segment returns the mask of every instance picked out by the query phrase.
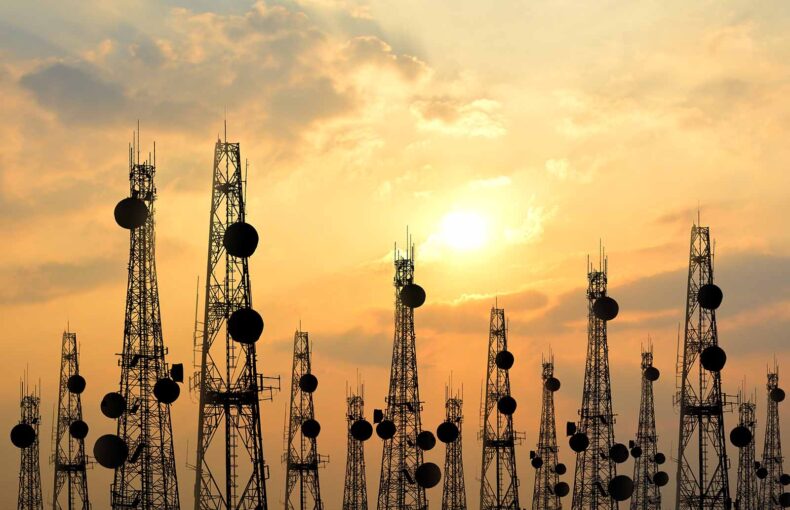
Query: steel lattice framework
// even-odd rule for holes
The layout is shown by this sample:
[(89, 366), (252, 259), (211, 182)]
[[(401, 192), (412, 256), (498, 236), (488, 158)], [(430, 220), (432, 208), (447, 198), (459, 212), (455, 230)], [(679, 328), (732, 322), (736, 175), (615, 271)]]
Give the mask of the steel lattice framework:
[(532, 510), (562, 510), (562, 504), (559, 496), (554, 493), (555, 487), (559, 481), (559, 476), (555, 469), (558, 463), (558, 449), (556, 435), (554, 396), (553, 392), (546, 388), (546, 380), (555, 376), (553, 356), (548, 359), (542, 361), (542, 404), (540, 428), (536, 452), (536, 456), (541, 458), (543, 462), (536, 471), (533, 494)]
[(155, 177), (155, 157), (140, 161), (138, 140), (138, 151), (131, 145), (129, 167), (130, 195), (143, 201), (150, 212), (143, 226), (131, 230), (124, 328), (123, 349), (119, 362), (121, 368), (120, 381), (120, 393), (125, 399), (127, 408), (118, 421), (118, 434), (129, 447), (129, 459), (115, 470), (114, 481), (111, 490), (111, 504), (113, 509), (176, 510), (180, 507), (173, 446), (170, 410), (169, 405), (161, 403), (153, 396), (153, 387), (158, 380), (168, 377), (168, 367), (165, 360), (166, 349), (163, 342), (155, 256), (154, 202), (156, 198)]
[(715, 311), (702, 308), (698, 302), (698, 291), (701, 286), (713, 282), (713, 264), (709, 228), (692, 225), (691, 234), (684, 343), (682, 361), (679, 367), (679, 388), (676, 400), (679, 404), (680, 416), (677, 477), (676, 482), (676, 510), (726, 510), (731, 506), (723, 415), (725, 406), (720, 373), (705, 370), (699, 359), (702, 352), (706, 347), (718, 345), (718, 340)]
[(419, 396), (415, 333), (414, 326), (414, 310), (401, 302), (400, 291), (405, 285), (413, 283), (414, 273), (414, 247), (409, 239), (406, 252), (402, 252), (395, 248), (394, 253), (395, 276), (394, 281), (395, 292), (394, 337), (390, 379), (384, 419), (393, 421), (397, 430), (392, 438), (383, 441), (382, 462), (377, 504), (377, 510), (422, 510), (427, 508), (426, 490), (415, 483), (415, 470), (423, 461), (422, 450), (416, 447), (416, 437), (421, 431), (421, 417), (422, 403)]
[[(661, 510), (661, 497), (658, 485), (652, 479), (658, 471), (658, 467), (655, 461), (657, 450), (657, 439), (654, 402), (653, 382), (643, 375), (641, 384), (640, 408), (638, 428), (634, 446), (641, 448), (642, 455), (635, 459), (633, 476), (634, 486), (630, 507), (631, 510)], [(653, 367), (653, 349), (651, 343), (647, 349), (641, 352), (641, 368), (644, 375), (646, 369)]]
[(736, 497), (734, 506), (735, 510), (757, 510), (761, 508), (758, 503), (758, 486), (755, 471), (756, 413), (756, 404), (751, 400), (744, 400), (743, 392), (739, 396), (739, 425), (748, 428), (752, 435), (752, 439), (749, 444), (739, 449), (738, 476)]
[(301, 431), (301, 426), (306, 420), (315, 420), (314, 411), (313, 396), (311, 392), (303, 391), (300, 387), (300, 381), (303, 375), (311, 374), (311, 356), (309, 336), (307, 332), (296, 330), (294, 338), (293, 361), (290, 400), (290, 411), (286, 439), (286, 451), (284, 455), (287, 470), (285, 484), (285, 510), (323, 510), (321, 497), (318, 470), (323, 461), (318, 452), (316, 437), (308, 438)]
[(31, 445), (21, 450), (18, 497), (18, 510), (43, 510), (43, 504), (39, 462), (40, 396), (36, 388), (30, 392), (26, 380), (21, 384), (21, 416), (20, 423), (30, 425), (35, 432), (35, 440)]
[(608, 355), (607, 322), (597, 318), (593, 311), (593, 302), (607, 294), (607, 259), (602, 255), (598, 270), (588, 263), (588, 340), (582, 402), (577, 430), (586, 434), (589, 439), (589, 447), (577, 455), (572, 506), (573, 510), (601, 510), (618, 508), (618, 503), (608, 495), (608, 483), (616, 474), (616, 464), (609, 456), (610, 449), (614, 443), (614, 430), (615, 416), (612, 409), (610, 374)]
[(508, 371), (497, 366), (495, 360), (498, 352), (508, 350), (507, 329), (504, 309), (493, 307), (491, 311), (486, 372), (485, 395), (482, 411), (482, 425), (480, 437), (482, 441), (482, 465), (480, 503), (480, 510), (519, 510), (518, 481), (516, 466), (515, 446), (518, 438), (513, 426), (512, 416), (497, 411), (497, 403), (503, 396), (510, 396), (510, 383)]
[(446, 411), (446, 421), (456, 425), (459, 432), (458, 437), (453, 441), (446, 444), (442, 501), (442, 510), (467, 510), (467, 504), (463, 465), (462, 444), (463, 400), (459, 393), (452, 394), (448, 387), (446, 391), (445, 405)]
[[(223, 240), (226, 229), (235, 222), (245, 222), (246, 179), (242, 175), (240, 144), (219, 140), (215, 144), (209, 226), (205, 305), (202, 335), (196, 334), (199, 339), (200, 367), (191, 380), (191, 390), (199, 392), (199, 414), (195, 488), (195, 510), (264, 510), (268, 509), (266, 489), (267, 469), (264, 459), (260, 411), (260, 400), (271, 397), (273, 389), (257, 371), (255, 344), (240, 344), (234, 341), (227, 330), (227, 320), (235, 310), (252, 307), (251, 285), (247, 258), (231, 256), (225, 249)], [(222, 469), (211, 470), (211, 455), (222, 458)]]
[(347, 454), (343, 503), (342, 510), (367, 510), (368, 504), (364, 450), (364, 442), (356, 439), (352, 435), (350, 430), (353, 423), (364, 418), (364, 396), (359, 389), (356, 394), (347, 395), (347, 423), (348, 427), (347, 440)]
[(79, 375), (79, 361), (76, 334), (67, 331), (62, 334), (62, 348), (59, 383), (59, 398), (58, 411), (55, 427), (55, 439), (53, 456), (54, 472), (53, 510), (90, 510), (86, 471), (88, 464), (83, 439), (77, 439), (69, 433), (69, 424), (83, 419), (80, 394), (69, 392), (67, 385), (70, 376)]
[(759, 482), (759, 496), (760, 508), (773, 510), (783, 508), (778, 499), (784, 491), (780, 479), (783, 473), (783, 462), (780, 433), (778, 403), (771, 398), (771, 391), (779, 387), (778, 368), (768, 373), (767, 380), (767, 413), (763, 454), (761, 466), (767, 470), (767, 476)]

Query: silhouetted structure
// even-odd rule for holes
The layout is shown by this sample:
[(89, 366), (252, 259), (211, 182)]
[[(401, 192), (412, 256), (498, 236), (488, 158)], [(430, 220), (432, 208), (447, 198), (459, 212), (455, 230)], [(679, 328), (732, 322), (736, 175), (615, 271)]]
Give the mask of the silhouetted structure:
[(739, 426), (745, 427), (750, 431), (752, 439), (749, 444), (739, 449), (738, 476), (736, 497), (734, 506), (735, 510), (757, 510), (761, 508), (758, 503), (758, 487), (755, 469), (756, 408), (755, 402), (746, 400), (742, 391), (739, 397)]
[(451, 394), (451, 390), (447, 387), (445, 400), (446, 414), (445, 421), (454, 424), (458, 430), (458, 437), (453, 441), (446, 443), (442, 500), (442, 510), (467, 510), (467, 505), (463, 465), (462, 444), (463, 400), (461, 393)]
[(18, 497), (18, 510), (43, 510), (43, 504), (39, 461), (40, 397), (35, 386), (31, 392), (25, 379), (21, 385), (21, 418), (19, 423), (29, 425), (35, 432), (35, 439), (30, 446), (21, 449)]
[(389, 389), (383, 418), (395, 424), (395, 435), (383, 441), (382, 462), (377, 506), (378, 510), (418, 510), (428, 507), (424, 489), (415, 482), (415, 471), (423, 462), (423, 451), (416, 446), (416, 437), (421, 431), (421, 417), (422, 404), (419, 393), (414, 322), (414, 309), (403, 302), (401, 290), (414, 282), (414, 247), (409, 238), (406, 251), (402, 252), (395, 248), (394, 252), (395, 322), (393, 348)]
[(111, 504), (113, 509), (159, 510), (180, 508), (169, 405), (159, 401), (153, 394), (154, 384), (170, 376), (165, 359), (166, 349), (163, 342), (155, 256), (154, 205), (156, 199), (155, 176), (155, 153), (146, 160), (140, 160), (139, 140), (130, 146), (129, 161), (130, 197), (142, 201), (148, 211), (142, 226), (130, 229), (130, 244), (123, 344), (120, 360), (120, 394), (125, 398), (126, 408), (118, 420), (117, 434), (128, 446), (129, 456), (127, 461), (115, 469), (114, 480), (111, 490)]
[[(199, 391), (199, 414), (195, 488), (195, 510), (264, 510), (268, 508), (266, 491), (267, 467), (264, 461), (263, 442), (261, 428), (260, 400), (271, 397), (274, 388), (266, 384), (265, 379), (257, 370), (255, 344), (263, 328), (262, 320), (258, 329), (250, 327), (239, 336), (243, 341), (234, 341), (228, 326), (229, 319), (236, 312), (252, 310), (251, 284), (248, 266), (249, 249), (235, 252), (240, 256), (231, 255), (226, 247), (226, 232), (235, 226), (246, 225), (246, 179), (242, 174), (239, 143), (217, 140), (215, 147), (209, 225), (205, 308), (201, 343), (199, 347), (201, 364), (191, 383), (191, 389)], [(257, 234), (241, 236), (253, 252), (257, 244)], [(221, 469), (213, 470), (209, 459), (219, 454), (224, 458)]]
[(767, 471), (767, 475), (759, 481), (759, 508), (769, 510), (779, 509), (785, 507), (778, 501), (784, 491), (781, 479), (783, 473), (783, 461), (781, 445), (778, 403), (782, 400), (776, 397), (775, 390), (784, 391), (779, 388), (778, 367), (775, 366), (773, 371), (769, 371), (767, 378), (767, 412), (763, 452), (761, 467)]
[(69, 431), (72, 424), (83, 423), (81, 400), (81, 394), (84, 387), (84, 381), (79, 374), (79, 359), (76, 334), (67, 331), (62, 334), (62, 350), (60, 367), (58, 412), (55, 427), (55, 438), (53, 455), (54, 473), (53, 510), (90, 510), (86, 471), (88, 465), (84, 442), (84, 436), (77, 430), (77, 437)]
[(319, 467), (324, 461), (318, 453), (316, 437), (320, 428), (315, 420), (312, 392), (316, 389), (312, 381), (317, 381), (311, 373), (311, 353), (308, 332), (297, 330), (294, 337), (293, 361), (290, 400), (290, 409), (288, 425), (286, 433), (286, 450), (284, 458), (286, 464), (285, 497), (285, 510), (323, 510), (318, 473)]
[[(702, 287), (713, 283), (713, 261), (708, 227), (692, 225), (691, 234), (684, 343), (682, 362), (679, 367), (679, 382), (680, 386), (676, 400), (679, 404), (680, 418), (678, 456), (678, 467), (676, 481), (676, 510), (725, 510), (731, 507), (723, 415), (724, 409), (724, 397), (722, 393), (720, 370), (723, 366), (722, 352), (718, 347), (715, 307), (718, 303), (701, 306), (699, 293)], [(718, 359), (708, 365), (711, 370), (705, 368), (702, 361), (709, 354)]]
[(364, 420), (364, 395), (359, 387), (356, 393), (347, 395), (347, 423), (348, 427), (347, 440), (347, 454), (343, 503), (343, 510), (367, 510), (368, 504), (365, 461), (364, 456), (364, 441), (352, 437), (351, 426), (359, 420)]
[(631, 499), (630, 510), (661, 510), (661, 497), (658, 485), (654, 479), (656, 474), (659, 470), (656, 462), (657, 446), (653, 386), (654, 379), (658, 373), (653, 364), (653, 352), (652, 343), (650, 343), (647, 350), (643, 350), (641, 354), (641, 362), (642, 376), (639, 421), (637, 434), (632, 449), (638, 448), (640, 455), (635, 458), (633, 479), (634, 483), (634, 492)]
[(515, 445), (518, 439), (513, 427), (512, 411), (506, 408), (507, 414), (501, 411), (498, 404), (512, 398), (510, 394), (509, 366), (512, 362), (500, 368), (497, 363), (497, 355), (502, 352), (508, 352), (507, 327), (504, 309), (493, 307), (490, 314), (490, 325), (486, 371), (485, 396), (483, 403), (481, 436), (482, 442), (482, 465), (480, 503), (480, 510), (519, 510), (518, 481), (516, 466)]
[[(536, 469), (533, 494), (532, 510), (562, 510), (562, 504), (560, 498), (554, 491), (559, 481), (559, 476), (557, 472), (558, 458), (558, 450), (556, 432), (554, 397), (554, 392), (546, 384), (547, 380), (554, 378), (554, 366), (553, 355), (547, 360), (542, 361), (542, 404), (540, 428), (538, 441), (533, 459), (534, 465), (540, 463)], [(539, 463), (534, 459), (540, 459)]]
[(598, 270), (588, 263), (588, 288), (586, 293), (588, 302), (588, 340), (582, 402), (577, 430), (581, 434), (585, 434), (589, 441), (589, 446), (577, 454), (572, 505), (573, 510), (601, 510), (618, 508), (617, 502), (608, 494), (608, 484), (616, 475), (616, 465), (609, 452), (614, 442), (614, 425), (615, 419), (612, 408), (610, 374), (608, 354), (607, 321), (598, 318), (594, 311), (594, 305), (597, 300), (607, 296), (607, 260), (602, 253)]

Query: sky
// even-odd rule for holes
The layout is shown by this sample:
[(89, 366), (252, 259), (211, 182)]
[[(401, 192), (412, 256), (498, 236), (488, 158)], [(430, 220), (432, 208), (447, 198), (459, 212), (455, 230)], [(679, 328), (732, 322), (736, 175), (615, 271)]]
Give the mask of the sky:
[[(19, 380), (26, 371), (42, 392), (41, 464), (45, 502), (52, 495), (51, 426), (56, 399), (61, 334), (67, 326), (77, 333), (87, 388), (82, 398), (91, 439), (115, 429), (98, 409), (101, 396), (118, 386), (129, 235), (114, 223), (112, 209), (128, 192), (127, 148), (139, 120), (143, 150), (157, 146), (156, 251), (167, 361), (192, 366), (196, 279), (204, 281), (213, 145), (224, 128), (249, 163), (248, 219), (260, 232), (261, 244), (250, 262), (254, 302), (267, 324), (259, 346), (259, 370), (289, 383), (294, 330), (301, 324), (313, 341), (316, 416), (323, 426), (318, 449), (331, 460), (320, 476), (326, 508), (340, 507), (345, 460), (345, 391), (359, 377), (364, 381), (367, 412), (383, 407), (392, 345), (392, 249), (405, 242), (407, 227), (416, 244), (416, 280), (427, 290), (427, 304), (416, 312), (417, 351), (425, 427), (436, 428), (443, 416), (447, 381), (464, 390), (464, 452), (469, 508), (479, 501), (480, 444), (477, 437), (490, 308), (497, 302), (509, 317), (513, 395), (520, 404), (513, 421), (526, 438), (517, 453), (522, 506), (530, 503), (534, 475), (527, 456), (538, 440), (541, 358), (552, 351), (562, 388), (556, 396), (558, 425), (575, 419), (581, 398), (586, 336), (586, 263), (604, 244), (609, 262), (609, 290), (622, 309), (608, 329), (616, 437), (624, 442), (636, 436), (641, 346), (651, 337), (661, 378), (655, 386), (660, 451), (676, 450), (678, 418), (674, 405), (677, 327), (683, 321), (690, 227), (699, 215), (716, 240), (715, 273), (726, 297), (718, 313), (720, 343), (729, 356), (723, 375), (725, 393), (758, 391), (758, 457), (762, 451), (766, 368), (776, 359), (783, 379), (790, 322), (790, 235), (787, 229), (790, 150), (790, 13), (784, 1), (599, 1), (341, 0), (190, 2), (178, 1), (3, 2), (0, 6), (0, 227), (4, 248), (0, 254), (1, 427), (9, 431), (18, 419)], [(171, 409), (182, 506), (191, 507), (197, 408), (186, 390)], [(280, 506), (283, 496), (282, 438), (288, 395), (282, 391), (262, 407), (270, 505)], [(16, 499), (18, 451), (6, 440), (0, 444), (0, 504), (10, 508)], [(110, 472), (97, 466), (88, 473), (93, 509), (108, 509)], [(369, 498), (375, 500), (382, 444), (375, 438), (366, 445)], [(674, 463), (667, 464), (672, 482), (663, 492), (665, 504), (674, 504)], [(571, 467), (575, 459), (560, 436), (560, 459)], [(425, 458), (442, 465), (444, 448), (436, 447)], [(432, 508), (440, 506), (441, 488), (427, 491)], [(733, 493), (737, 452), (731, 446)]]

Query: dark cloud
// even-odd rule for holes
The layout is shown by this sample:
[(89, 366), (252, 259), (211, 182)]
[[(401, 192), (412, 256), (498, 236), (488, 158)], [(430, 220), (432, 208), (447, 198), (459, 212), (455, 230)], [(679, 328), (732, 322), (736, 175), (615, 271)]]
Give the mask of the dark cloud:
[(320, 335), (320, 346), (318, 350), (319, 354), (353, 365), (360, 365), (385, 367), (390, 365), (392, 353), (392, 334), (384, 332), (368, 332), (355, 328), (341, 333)]
[(349, 96), (336, 90), (331, 80), (325, 77), (314, 79), (306, 83), (296, 85), (281, 89), (274, 94), (271, 105), (272, 123), (277, 126), (284, 126), (296, 127), (308, 125), (316, 120), (334, 116), (348, 109), (353, 103)]
[(0, 50), (4, 50), (18, 58), (27, 59), (27, 58), (56, 57), (65, 56), (66, 52), (56, 45), (46, 39), (8, 23), (0, 22)]
[(123, 277), (124, 271), (124, 265), (116, 260), (102, 259), (97, 259), (80, 262), (70, 263), (51, 262), (35, 266), (25, 266), (5, 267), (0, 270), (0, 304), (9, 305), (25, 304), (43, 302), (68, 294), (74, 294), (92, 289), (104, 284), (111, 280), (116, 280)]

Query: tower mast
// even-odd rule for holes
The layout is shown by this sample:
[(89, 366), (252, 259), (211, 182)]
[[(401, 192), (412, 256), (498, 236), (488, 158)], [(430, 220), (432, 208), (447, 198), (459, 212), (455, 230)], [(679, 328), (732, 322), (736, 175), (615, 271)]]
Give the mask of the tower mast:
[(455, 425), (458, 431), (458, 436), (452, 441), (446, 443), (444, 473), (445, 473), (442, 498), (442, 510), (467, 510), (466, 492), (463, 466), (462, 443), (463, 403), (462, 393), (457, 392), (453, 393), (449, 386), (446, 390), (445, 406), (446, 410), (445, 423), (451, 423)]
[(538, 442), (532, 462), (536, 469), (533, 495), (532, 510), (562, 510), (562, 504), (557, 490), (559, 482), (559, 472), (565, 473), (565, 465), (558, 465), (558, 448), (557, 444), (554, 399), (553, 392), (560, 388), (552, 385), (554, 379), (554, 364), (553, 355), (547, 360), (542, 361), (542, 404), (540, 428)]
[(368, 510), (368, 503), (363, 440), (355, 438), (352, 434), (352, 425), (364, 419), (364, 390), (358, 386), (356, 393), (347, 394), (347, 422), (349, 430), (347, 436), (347, 454), (343, 503), (342, 510)]
[(43, 504), (39, 462), (40, 396), (36, 387), (30, 391), (26, 376), (21, 385), (21, 399), (20, 403), (21, 413), (20, 423), (33, 428), (35, 438), (30, 445), (21, 449), (18, 497), (18, 510), (43, 510)]
[(640, 408), (638, 429), (632, 452), (637, 448), (640, 453), (635, 459), (633, 480), (635, 485), (630, 507), (631, 510), (661, 510), (661, 498), (658, 486), (666, 484), (667, 474), (662, 472), (657, 476), (659, 472), (656, 461), (657, 447), (657, 439), (654, 404), (653, 383), (659, 376), (659, 372), (653, 365), (653, 345), (649, 342), (647, 350), (643, 350), (641, 356), (641, 364), (642, 374)]
[(737, 488), (735, 506), (736, 510), (757, 510), (761, 508), (758, 503), (759, 498), (757, 478), (755, 472), (755, 466), (756, 458), (755, 454), (756, 412), (756, 405), (751, 398), (747, 400), (741, 390), (739, 397), (739, 426), (747, 428), (752, 436), (748, 444), (739, 449), (739, 454)]
[(768, 372), (767, 379), (767, 413), (764, 445), (761, 466), (765, 471), (766, 476), (759, 481), (759, 496), (760, 508), (773, 510), (785, 507), (779, 502), (783, 492), (782, 478), (784, 474), (783, 469), (783, 461), (781, 445), (778, 403), (784, 399), (784, 392), (779, 387), (779, 379), (778, 368), (776, 365), (773, 370)]

